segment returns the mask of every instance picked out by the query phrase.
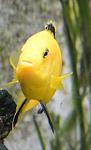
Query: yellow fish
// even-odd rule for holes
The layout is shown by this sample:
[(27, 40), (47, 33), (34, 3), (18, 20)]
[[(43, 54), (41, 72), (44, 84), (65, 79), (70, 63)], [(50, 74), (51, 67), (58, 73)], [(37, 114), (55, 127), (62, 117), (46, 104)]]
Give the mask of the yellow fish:
[[(14, 123), (14, 127), (16, 123), (17, 122), (18, 116), (20, 112), (24, 112), (32, 108), (38, 104), (39, 103), (41, 103), (42, 107), (46, 111), (44, 106), (49, 102), (57, 89), (61, 89), (63, 88), (62, 83), (61, 81), (65, 78), (69, 76), (71, 73), (69, 74), (61, 75), (62, 67), (62, 60), (61, 51), (58, 43), (55, 37), (56, 28), (55, 27), (51, 20), (45, 27), (45, 28), (43, 31), (39, 32), (28, 38), (28, 39), (23, 46), (19, 57), (18, 63), (16, 68), (11, 59), (11, 64), (14, 69), (14, 73), (16, 77), (11, 83), (8, 83), (9, 85), (14, 83), (15, 82), (19, 82), (22, 90), (26, 98), (26, 99), (22, 104), (15, 116)], [(42, 110), (41, 110), (38, 112), (42, 112)]]

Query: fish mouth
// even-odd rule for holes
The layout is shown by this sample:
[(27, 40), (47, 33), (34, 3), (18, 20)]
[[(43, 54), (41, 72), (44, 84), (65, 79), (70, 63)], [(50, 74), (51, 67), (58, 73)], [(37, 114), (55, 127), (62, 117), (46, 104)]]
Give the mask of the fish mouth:
[(22, 63), (25, 65), (33, 66), (32, 62), (31, 62), (27, 60), (23, 60)]

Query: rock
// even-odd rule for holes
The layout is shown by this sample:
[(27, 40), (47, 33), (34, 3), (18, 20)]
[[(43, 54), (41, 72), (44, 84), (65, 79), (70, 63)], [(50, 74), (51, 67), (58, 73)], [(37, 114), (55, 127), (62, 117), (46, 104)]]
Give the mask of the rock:
[(0, 144), (0, 150), (8, 150), (4, 144)]
[[(2, 140), (6, 137), (7, 137), (12, 128), (12, 123), (14, 115), (16, 111), (16, 105), (12, 97), (8, 92), (7, 90), (0, 90), (0, 140)], [(1, 146), (0, 149), (2, 146), (1, 144)]]

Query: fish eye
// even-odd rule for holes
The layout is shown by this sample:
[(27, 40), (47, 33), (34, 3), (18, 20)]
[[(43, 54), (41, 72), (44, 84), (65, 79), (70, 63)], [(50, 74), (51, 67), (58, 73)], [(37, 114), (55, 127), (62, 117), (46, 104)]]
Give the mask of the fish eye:
[(43, 58), (44, 58), (48, 55), (49, 51), (47, 48), (43, 54)]

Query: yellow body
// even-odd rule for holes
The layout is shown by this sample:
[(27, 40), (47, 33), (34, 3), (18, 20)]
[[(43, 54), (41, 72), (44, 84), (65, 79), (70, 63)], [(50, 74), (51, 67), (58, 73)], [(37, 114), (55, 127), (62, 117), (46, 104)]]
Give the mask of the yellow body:
[(45, 30), (42, 31), (37, 33), (29, 38), (24, 45), (21, 50), (17, 66), (15, 67), (11, 59), (10, 58), (10, 62), (12, 66), (14, 69), (14, 74), (15, 78), (9, 83), (6, 85), (10, 85), (19, 82), (22, 90), (27, 100), (27, 101), (24, 106), (22, 111), (24, 112), (33, 107), (40, 102), (47, 103), (50, 101), (53, 95), (57, 89), (62, 89), (62, 84), (61, 82), (64, 78), (69, 76), (70, 74), (61, 75), (62, 66), (62, 62), (61, 51), (57, 42), (55, 38), (55, 28), (52, 24), (50, 24), (46, 26)]
[[(50, 31), (44, 30), (34, 35), (27, 40), (22, 49), (18, 64), (16, 68), (16, 72), (17, 78), (19, 81), (23, 92), (25, 96), (28, 100), (35, 99), (38, 101), (42, 101), (45, 103), (46, 103), (50, 100), (54, 93), (56, 89), (57, 88), (52, 86), (53, 77), (57, 77), (61, 75), (62, 63), (62, 61), (61, 54), (59, 46), (57, 42), (54, 38), (52, 33)], [(43, 55), (46, 49), (50, 50), (49, 51), (48, 56), (47, 55), (44, 59), (43, 56)]]

